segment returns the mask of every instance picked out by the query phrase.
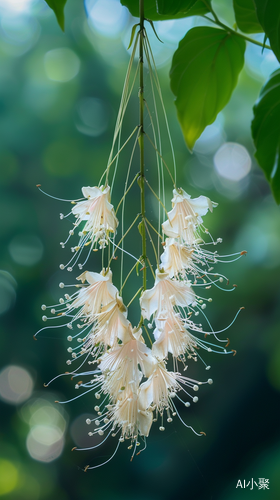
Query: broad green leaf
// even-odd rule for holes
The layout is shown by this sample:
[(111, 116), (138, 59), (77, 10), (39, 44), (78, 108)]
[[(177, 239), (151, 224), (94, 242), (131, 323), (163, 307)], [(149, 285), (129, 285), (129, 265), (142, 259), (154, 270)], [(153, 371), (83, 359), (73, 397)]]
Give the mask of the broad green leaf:
[(236, 22), (238, 27), (242, 32), (247, 33), (258, 33), (263, 32), (263, 29), (259, 22), (257, 17), (255, 5), (253, 0), (233, 0), (233, 4), (235, 15)]
[(180, 42), (178, 48), (174, 54), (170, 72), (171, 88), (176, 97), (175, 102), (179, 119), (187, 146), (192, 149), (196, 141), (207, 125), (213, 123), (219, 113), (228, 102), (237, 83), (238, 77), (244, 63), (245, 41), (233, 33), (210, 27), (197, 27), (190, 30)]
[(270, 45), (278, 60), (280, 63), (280, 0), (254, 0), (257, 16), (260, 23), (263, 29), (270, 41)]
[[(179, 12), (176, 14), (171, 14), (163, 15), (158, 13), (156, 0), (145, 0), (144, 8), (145, 10), (145, 18), (155, 21), (161, 21), (173, 19), (176, 19), (198, 15), (203, 15), (209, 12), (208, 8), (203, 0), (199, 0), (195, 3), (193, 7), (186, 12)], [(134, 17), (139, 17), (139, 0), (121, 0), (122, 5), (126, 6)], [(210, 4), (211, 0), (206, 0), (206, 3)]]
[(54, 12), (56, 16), (58, 23), (62, 30), (64, 31), (64, 8), (67, 1), (68, 0), (46, 0), (46, 2), (49, 6)]
[(278, 70), (271, 75), (269, 80), (262, 89), (258, 100), (253, 109), (254, 115), (252, 123), (252, 134), (256, 149), (255, 156), (265, 175), (271, 187), (274, 196), (277, 203), (280, 204), (280, 70)]
[(163, 15), (176, 14), (179, 12), (186, 12), (192, 7), (193, 7), (197, 0), (156, 0), (157, 4), (157, 9), (158, 13)]

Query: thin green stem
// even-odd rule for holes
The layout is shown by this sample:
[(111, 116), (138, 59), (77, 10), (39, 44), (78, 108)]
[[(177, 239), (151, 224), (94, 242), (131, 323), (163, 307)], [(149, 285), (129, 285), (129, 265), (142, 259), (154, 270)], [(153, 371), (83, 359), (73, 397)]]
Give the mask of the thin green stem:
[(143, 325), (144, 328), (149, 340), (151, 344), (152, 347), (153, 343), (150, 336), (148, 331), (145, 325)]
[[(174, 174), (174, 180), (175, 178), (174, 184), (176, 184), (176, 162), (174, 149), (170, 131), (166, 112), (163, 98), (161, 90), (160, 83), (157, 71), (156, 65), (152, 51), (148, 37), (146, 37), (146, 41), (147, 47), (146, 46), (147, 59), (149, 67), (151, 74), (151, 80), (154, 79), (160, 100), (164, 117), (166, 127), (169, 139), (171, 150), (173, 160)], [(151, 61), (149, 60), (151, 56)], [(151, 63), (152, 60), (152, 65)]]
[(132, 187), (138, 177), (138, 172), (129, 186), (126, 190), (118, 205), (116, 209), (115, 213), (116, 215), (122, 203), (129, 191)]
[(145, 31), (144, 30), (144, 0), (139, 0), (140, 29), (139, 34), (140, 34), (139, 41), (139, 116), (140, 120), (139, 127), (139, 137), (140, 159), (140, 173), (139, 178), (140, 192), (141, 206), (142, 226), (143, 226), (141, 234), (142, 242), (142, 258), (144, 262), (143, 275), (143, 290), (146, 290), (147, 282), (147, 272), (145, 263), (146, 261), (146, 231), (144, 222), (145, 218), (145, 182), (144, 159), (144, 63), (143, 52)]
[[(108, 264), (108, 270), (112, 261), (115, 257), (115, 254), (117, 250), (118, 249), (123, 250), (119, 248), (120, 243), (122, 242), (132, 228), (136, 222), (140, 215), (141, 214), (137, 214), (137, 215), (132, 223), (125, 233), (119, 241), (118, 244), (115, 245), (115, 249), (110, 260)], [(139, 259), (138, 261), (141, 263)]]
[(152, 266), (148, 257), (147, 258), (147, 259), (149, 266), (150, 269), (154, 279), (156, 279), (156, 275), (155, 274)]
[(146, 218), (145, 220), (147, 223), (153, 230), (156, 234), (158, 238), (163, 239), (161, 235), (154, 227), (148, 219)]
[[(138, 42), (139, 32), (137, 34), (130, 59), (125, 80), (123, 91), (121, 99), (120, 106), (115, 127), (113, 142), (108, 161), (108, 165), (110, 163), (112, 158), (114, 149), (115, 143), (118, 137), (121, 132), (123, 117), (134, 85), (137, 74), (138, 66), (133, 81), (130, 91), (129, 88), (129, 81), (132, 67), (135, 55)], [(106, 176), (106, 186), (108, 183), (109, 170), (107, 166), (106, 172), (105, 170)], [(100, 182), (101, 184), (101, 179)]]
[(146, 136), (155, 150), (157, 154), (158, 154), (166, 168), (168, 172), (174, 186), (175, 188), (175, 181), (172, 175), (168, 166), (164, 160), (162, 156), (153, 142), (149, 136), (145, 133)]
[(120, 292), (119, 292), (121, 296), (121, 293), (125, 285), (131, 274), (138, 264), (138, 262), (136, 262), (127, 275), (120, 289)]
[(210, 4), (204, 0), (202, 0), (203, 2), (207, 7), (210, 11), (211, 14), (213, 15), (214, 19), (212, 19), (205, 15), (201, 17), (203, 17), (209, 21), (238, 36), (249, 42), (267, 49), (272, 50), (270, 46), (257, 41), (245, 35), (234, 30), (226, 25), (222, 22), (220, 20)]
[[(124, 195), (125, 195), (122, 202), (121, 219), (121, 233), (123, 236), (124, 232), (125, 209), (126, 199), (126, 195), (128, 182), (130, 175), (131, 168), (135, 150), (137, 145), (138, 139), (138, 132), (137, 135), (133, 145), (128, 167), (127, 172), (124, 188)], [(121, 246), (122, 250), (121, 255), (121, 262), (120, 281), (121, 286), (123, 281), (124, 257), (124, 243), (122, 240)], [(138, 176), (138, 173), (135, 177), (136, 180)]]
[(146, 220), (146, 217), (144, 221), (145, 223), (145, 227), (149, 237), (150, 241), (151, 244), (154, 252), (155, 258), (157, 263), (157, 267), (159, 267), (158, 253), (157, 253), (154, 243), (152, 239), (151, 234), (148, 227)]
[(169, 221), (170, 222), (169, 218), (168, 213), (165, 207), (155, 192), (150, 185), (146, 179), (146, 183), (149, 188), (157, 200), (161, 205), (165, 212)]
[[(112, 161), (111, 161), (102, 175), (101, 180), (100, 178), (100, 183), (101, 183), (103, 178), (106, 174), (107, 177), (107, 173), (108, 173), (111, 166), (117, 158), (121, 152), (128, 143), (135, 133), (138, 128), (137, 125), (135, 128), (128, 138), (122, 146), (118, 151)], [(106, 182), (107, 184), (107, 179)]]
[[(158, 197), (161, 198), (161, 191), (162, 193), (163, 203), (165, 206), (165, 196), (164, 181), (163, 162), (159, 158), (156, 153), (156, 159), (158, 174)], [(152, 77), (151, 79), (151, 85), (154, 103), (154, 107), (156, 115), (156, 119), (158, 135), (160, 146), (161, 151), (161, 140), (159, 123), (155, 97), (154, 93)], [(150, 119), (155, 145), (157, 148), (157, 140), (155, 128), (153, 121), (152, 115), (145, 99), (145, 106), (148, 112)], [(161, 206), (159, 203), (158, 208), (158, 233), (160, 232), (161, 224)], [(158, 255), (160, 252), (160, 242), (158, 238)], [(164, 212), (163, 217), (164, 219)]]
[(141, 286), (130, 301), (127, 306), (127, 308), (130, 306), (133, 301), (137, 296), (142, 289), (142, 288)]

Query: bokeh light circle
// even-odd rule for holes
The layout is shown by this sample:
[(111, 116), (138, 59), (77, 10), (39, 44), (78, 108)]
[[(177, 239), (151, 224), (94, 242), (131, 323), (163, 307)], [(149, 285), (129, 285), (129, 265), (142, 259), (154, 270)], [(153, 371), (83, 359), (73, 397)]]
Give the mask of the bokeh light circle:
[(32, 393), (34, 384), (33, 380), (31, 376), (27, 370), (19, 366), (13, 365), (9, 365), (3, 369), (0, 373), (0, 398), (8, 403), (17, 405), (28, 399)]
[(10, 461), (9, 460), (0, 458), (0, 496), (2, 496), (8, 494), (14, 490), (17, 486), (18, 480), (18, 471), (14, 464)]
[(217, 152), (214, 157), (214, 163), (216, 170), (220, 176), (232, 181), (238, 181), (247, 176), (251, 169), (251, 158), (246, 148), (238, 143), (230, 142), (226, 142), (221, 146)]
[(64, 441), (63, 432), (60, 428), (52, 426), (40, 425), (32, 427), (27, 437), (26, 445), (29, 453), (31, 457), (38, 461), (45, 462), (50, 462), (54, 460), (60, 456), (63, 450), (64, 445)]
[(57, 48), (47, 52), (44, 57), (44, 65), (46, 74), (49, 79), (54, 81), (61, 82), (66, 82), (71, 80), (78, 74), (80, 67), (80, 60), (73, 50), (66, 48)]
[(107, 128), (108, 124), (108, 112), (105, 104), (103, 100), (97, 98), (89, 97), (85, 97), (78, 102), (77, 109), (80, 122), (76, 125), (78, 130), (83, 134), (95, 137), (99, 136), (104, 133)]
[(128, 18), (128, 13), (126, 9), (116, 0), (98, 0), (94, 2), (91, 0), (85, 0), (85, 6), (89, 21), (93, 28), (101, 34), (110, 37), (116, 37), (123, 29), (125, 25)]
[(36, 264), (41, 260), (43, 253), (43, 245), (41, 241), (37, 236), (31, 235), (17, 235), (11, 240), (9, 247), (9, 251), (13, 260), (17, 263), (21, 265), (28, 266), (32, 266)]
[(28, 11), (31, 7), (37, 0), (0, 0), (0, 9), (1, 9), (18, 13), (22, 13)]

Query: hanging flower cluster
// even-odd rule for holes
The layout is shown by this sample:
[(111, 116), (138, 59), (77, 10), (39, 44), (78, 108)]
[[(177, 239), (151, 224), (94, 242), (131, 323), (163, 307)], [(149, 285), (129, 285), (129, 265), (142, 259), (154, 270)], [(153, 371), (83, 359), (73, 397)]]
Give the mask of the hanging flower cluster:
[[(85, 376), (87, 380), (75, 384), (77, 390), (94, 391), (96, 400), (102, 400), (101, 404), (95, 405), (96, 419), (86, 421), (93, 428), (88, 435), (118, 436), (118, 444), (129, 439), (128, 449), (133, 449), (133, 456), (141, 440), (148, 436), (153, 421), (159, 421), (159, 430), (164, 431), (164, 420), (170, 423), (175, 415), (188, 427), (178, 413), (176, 401), (184, 402), (186, 408), (199, 400), (195, 393), (203, 383), (212, 384), (212, 378), (202, 382), (183, 376), (178, 369), (178, 361), (186, 369), (186, 359), (201, 360), (209, 368), (197, 352), (201, 348), (209, 352), (227, 352), (225, 347), (208, 342), (205, 338), (212, 335), (218, 340), (215, 331), (206, 332), (192, 319), (205, 309), (207, 300), (211, 302), (211, 298), (202, 298), (195, 293), (195, 287), (202, 285), (205, 290), (223, 281), (224, 277), (213, 273), (212, 264), (218, 262), (219, 254), (203, 250), (203, 235), (208, 233), (203, 224), (202, 216), (216, 205), (203, 195), (193, 200), (181, 189), (174, 190), (172, 204), (173, 208), (168, 214), (168, 218), (162, 225), (163, 232), (167, 237), (163, 244), (164, 250), (160, 257), (161, 263), (155, 273), (155, 286), (142, 292), (140, 297), (141, 321), (143, 326), (153, 330), (154, 341), (150, 348), (146, 345), (141, 326), (134, 328), (128, 319), (127, 310), (119, 291), (112, 283), (112, 271), (104, 267), (100, 273), (85, 271), (78, 277), (77, 291), (71, 295), (66, 293), (55, 306), (42, 306), (43, 310), (50, 309), (50, 313), (66, 320), (65, 326), (78, 332), (66, 338), (71, 345), (67, 350), (71, 357), (65, 362), (69, 367), (76, 366), (69, 372), (73, 378)], [(86, 223), (79, 233), (80, 241), (75, 250), (80, 253), (88, 243), (93, 250), (97, 242), (102, 249), (115, 234), (118, 223), (113, 207), (109, 200), (109, 187), (99, 189), (86, 187), (81, 191), (88, 196), (86, 200), (77, 202), (70, 212), (79, 218), (70, 232), (71, 236), (76, 227)], [(173, 356), (175, 371), (170, 371), (167, 367), (169, 353)], [(94, 367), (82, 372), (80, 368), (86, 364)], [(60, 282), (60, 288), (64, 289), (66, 285)], [(44, 314), (43, 321), (50, 319)]]
[[(154, 229), (145, 212), (143, 161), (141, 175), (137, 174), (129, 184), (131, 161), (128, 169), (123, 196), (116, 211), (111, 203), (111, 189), (108, 183), (109, 169), (123, 148), (119, 148), (117, 155), (112, 159), (114, 145), (121, 132), (122, 119), (131, 91), (128, 84), (132, 63), (140, 34), (135, 41), (116, 126), (113, 145), (106, 171), (106, 182), (98, 186), (82, 188), (83, 198), (72, 202), (73, 206), (68, 216), (60, 215), (61, 219), (69, 216), (75, 219), (73, 225), (65, 242), (60, 244), (64, 249), (70, 239), (76, 239), (71, 249), (73, 255), (67, 263), (59, 265), (62, 270), (74, 271), (76, 265), (83, 272), (77, 278), (77, 285), (60, 284), (60, 289), (75, 286), (74, 294), (65, 293), (54, 306), (42, 306), (43, 311), (50, 310), (50, 315), (43, 314), (43, 322), (59, 317), (62, 322), (58, 327), (67, 327), (72, 333), (66, 337), (70, 345), (67, 349), (69, 356), (66, 362), (71, 378), (80, 380), (74, 386), (79, 392), (78, 397), (86, 393), (94, 393), (96, 418), (86, 420), (89, 427), (89, 436), (104, 436), (103, 443), (110, 435), (118, 439), (113, 458), (121, 442), (126, 441), (133, 457), (142, 441), (146, 448), (146, 440), (153, 422), (158, 422), (159, 430), (165, 431), (165, 422), (171, 423), (176, 415), (186, 427), (190, 427), (179, 414), (178, 407), (182, 402), (186, 407), (198, 401), (197, 392), (201, 384), (212, 384), (212, 378), (200, 381), (187, 377), (181, 373), (193, 369), (186, 364), (200, 360), (208, 371), (210, 367), (198, 352), (235, 353), (227, 350), (228, 339), (220, 340), (214, 331), (205, 314), (207, 303), (212, 301), (211, 297), (199, 295), (208, 293), (212, 286), (222, 287), (222, 283), (228, 281), (226, 277), (213, 271), (216, 263), (238, 259), (244, 253), (221, 257), (217, 251), (208, 251), (209, 244), (217, 245), (222, 239), (214, 240), (204, 225), (203, 217), (218, 205), (205, 196), (192, 199), (182, 188), (178, 189), (172, 177), (174, 187), (171, 211), (167, 211), (159, 197), (164, 188), (163, 183), (157, 194), (152, 191), (158, 200), (160, 209), (164, 208), (165, 221), (159, 210), (158, 231)], [(116, 239), (119, 223), (116, 213), (121, 204), (123, 211), (126, 196), (137, 179), (141, 194), (141, 209), (128, 229), (124, 228), (124, 216), (122, 211), (121, 229), (122, 235), (116, 244)], [(138, 226), (142, 241), (142, 254), (135, 258), (124, 246), (122, 241), (139, 218), (143, 219)], [(142, 285), (126, 306), (123, 300), (123, 290), (130, 276), (139, 276), (139, 266), (144, 278)], [(111, 265), (118, 252), (121, 257), (121, 282), (118, 289), (113, 282)], [(128, 307), (137, 298), (140, 304), (140, 320), (134, 327), (128, 317)], [(91, 271), (87, 264), (92, 252), (102, 252), (102, 269)], [(136, 128), (124, 145), (136, 134), (132, 157), (137, 143), (142, 144), (144, 130), (142, 126)], [(155, 271), (146, 250), (146, 235), (149, 236), (156, 258)], [(136, 261), (123, 280), (123, 255)], [(143, 42), (147, 60), (150, 65), (150, 48), (146, 37)], [(154, 279), (154, 286), (147, 288), (146, 274), (149, 270)], [(152, 227), (157, 235), (158, 247), (157, 252), (150, 233)], [(196, 320), (200, 314), (206, 327)], [(155, 152), (161, 157), (154, 137)], [(143, 160), (143, 150), (140, 145), (140, 156)], [(204, 434), (191, 429), (198, 435)]]

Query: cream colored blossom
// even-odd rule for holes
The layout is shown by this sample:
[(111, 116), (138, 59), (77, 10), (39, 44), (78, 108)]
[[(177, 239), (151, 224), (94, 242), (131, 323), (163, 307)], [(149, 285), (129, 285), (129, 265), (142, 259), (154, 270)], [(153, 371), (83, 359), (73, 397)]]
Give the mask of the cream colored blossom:
[(176, 379), (176, 374), (167, 370), (163, 362), (160, 362), (152, 374), (147, 381), (141, 384), (140, 389), (140, 393), (139, 397), (140, 403), (143, 407), (148, 408), (152, 405), (158, 410), (161, 411), (168, 408), (170, 405), (169, 398), (170, 400), (170, 394), (179, 390), (180, 386)]
[(86, 200), (78, 202), (72, 209), (72, 212), (77, 219), (75, 226), (79, 226), (81, 222), (86, 221), (82, 233), (88, 236), (87, 240), (91, 241), (96, 238), (102, 248), (106, 245), (108, 237), (108, 233), (115, 233), (118, 225), (118, 221), (115, 214), (113, 206), (110, 202), (110, 186), (102, 187), (83, 187), (82, 192)]
[[(212, 378), (205, 382), (199, 382), (196, 380), (183, 376), (178, 372), (168, 371), (165, 366), (165, 362), (161, 361), (157, 365), (154, 371), (147, 381), (140, 385), (139, 398), (140, 403), (143, 407), (155, 410), (162, 416), (164, 409), (170, 415), (170, 410), (173, 415), (178, 413), (173, 400), (177, 396), (179, 400), (178, 392), (183, 390), (193, 402), (198, 402), (198, 397), (191, 394), (187, 391), (191, 389), (196, 392), (201, 384), (212, 384)], [(190, 406), (190, 402), (185, 402), (186, 406)], [(187, 389), (182, 389), (184, 385)]]
[(186, 329), (183, 321), (179, 314), (174, 312), (174, 310), (162, 311), (161, 319), (156, 321), (156, 328), (154, 331), (155, 342), (153, 343), (152, 350), (153, 354), (159, 359), (163, 359), (167, 357), (169, 352), (176, 358), (184, 356), (186, 352), (189, 356), (194, 357), (196, 353), (195, 349), (197, 346), (195, 339)]
[(126, 343), (130, 338), (130, 334), (128, 330), (129, 322), (127, 319), (127, 310), (123, 303), (122, 298), (117, 295), (116, 299), (103, 306), (100, 313), (95, 315), (95, 320), (94, 325), (89, 335), (85, 344), (85, 349), (88, 350), (96, 344), (102, 344), (105, 348), (109, 346), (112, 347), (116, 346), (119, 340)]
[(169, 277), (177, 277), (178, 275), (186, 270), (193, 270), (193, 262), (192, 258), (194, 250), (186, 247), (185, 245), (181, 244), (173, 238), (167, 238), (165, 242), (164, 252), (161, 255), (161, 261), (164, 272), (168, 273)]
[(204, 196), (200, 196), (197, 198), (193, 199), (182, 189), (173, 189), (172, 210), (168, 214), (168, 220), (163, 223), (162, 226), (163, 231), (168, 237), (175, 238), (181, 238), (186, 243), (191, 245), (200, 241), (201, 240), (197, 231), (200, 225), (203, 223), (202, 216), (206, 214), (208, 210), (213, 211), (213, 207), (217, 206), (217, 204), (213, 202), (208, 198)]
[(172, 304), (181, 307), (186, 307), (195, 302), (195, 295), (190, 286), (184, 282), (174, 281), (170, 279), (167, 272), (159, 272), (157, 269), (155, 284), (153, 288), (144, 292), (140, 298), (140, 302), (143, 318), (149, 320), (152, 315), (156, 312), (157, 318), (163, 310), (169, 309)]
[(130, 391), (137, 392), (139, 384), (143, 376), (149, 377), (153, 371), (156, 361), (151, 350), (146, 345), (141, 337), (142, 330), (140, 328), (136, 334), (132, 329), (130, 324), (126, 332), (130, 335), (130, 340), (122, 345), (118, 345), (113, 349), (111, 349), (102, 356), (99, 368), (105, 376), (103, 388), (104, 392), (109, 394), (114, 402), (119, 398), (121, 393), (125, 393)]
[(127, 392), (123, 398), (118, 400), (114, 408), (113, 419), (114, 425), (121, 428), (121, 438), (132, 439), (133, 442), (137, 437), (138, 433), (142, 436), (148, 436), (152, 424), (153, 418), (153, 413), (141, 405), (138, 395), (132, 392)]
[(81, 289), (71, 305), (71, 309), (81, 308), (78, 315), (90, 320), (94, 320), (96, 315), (101, 312), (101, 308), (117, 298), (116, 297), (118, 292), (117, 288), (112, 283), (112, 273), (110, 270), (105, 274), (104, 269), (101, 273), (89, 272), (87, 271), (81, 274), (77, 279), (83, 283), (87, 281), (89, 285)]

